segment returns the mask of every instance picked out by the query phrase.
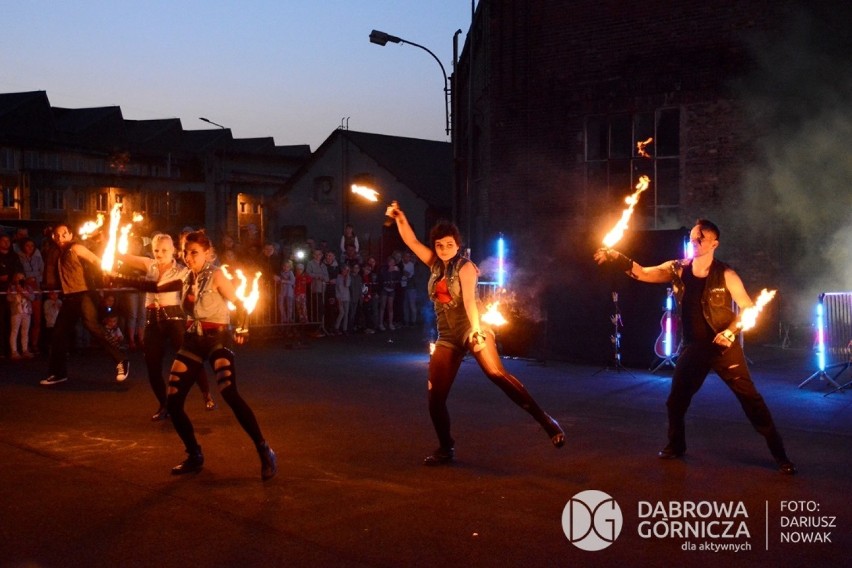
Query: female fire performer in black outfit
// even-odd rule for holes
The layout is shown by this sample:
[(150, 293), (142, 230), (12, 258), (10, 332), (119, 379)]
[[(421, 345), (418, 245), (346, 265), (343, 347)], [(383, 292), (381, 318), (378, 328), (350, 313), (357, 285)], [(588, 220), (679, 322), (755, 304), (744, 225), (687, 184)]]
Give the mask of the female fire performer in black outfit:
[(183, 281), (175, 280), (158, 286), (152, 281), (141, 289), (148, 291), (152, 288), (159, 292), (169, 291), (177, 283), (183, 287), (183, 309), (188, 317), (183, 343), (171, 367), (166, 404), (175, 429), (185, 446), (188, 458), (172, 469), (172, 474), (178, 475), (197, 472), (203, 468), (204, 458), (192, 424), (184, 409), (187, 394), (201, 375), (205, 360), (210, 363), (214, 371), (221, 396), (233, 411), (240, 424), (255, 444), (261, 461), (261, 477), (265, 481), (277, 474), (277, 458), (262, 434), (253, 411), (237, 391), (234, 353), (227, 347), (231, 338), (229, 301), (237, 307), (237, 326), (233, 341), (240, 345), (248, 340), (247, 313), (242, 302), (237, 296), (232, 282), (221, 269), (210, 264), (211, 243), (204, 231), (194, 231), (185, 237), (184, 258), (189, 271)]
[[(150, 384), (159, 404), (158, 410), (152, 417), (153, 421), (165, 420), (169, 416), (166, 406), (167, 393), (166, 382), (163, 375), (163, 361), (166, 351), (166, 341), (169, 340), (176, 349), (180, 346), (184, 336), (186, 316), (181, 307), (180, 290), (166, 292), (146, 292), (146, 322), (144, 334), (144, 353)], [(158, 233), (152, 239), (152, 249), (154, 258), (130, 255), (121, 255), (120, 259), (130, 267), (146, 272), (146, 280), (164, 283), (173, 280), (184, 280), (188, 273), (189, 269), (177, 263), (174, 257), (175, 249), (172, 239), (168, 234)], [(206, 375), (202, 369), (198, 378), (199, 387), (204, 397), (207, 410), (215, 410), (217, 406), (212, 397)]]
[(431, 229), (429, 240), (433, 248), (426, 246), (417, 239), (402, 210), (395, 201), (387, 210), (386, 215), (394, 219), (404, 242), (432, 272), (427, 289), (436, 311), (438, 336), (429, 366), (428, 389), (429, 412), (441, 446), (423, 460), (426, 466), (449, 464), (454, 459), (454, 440), (450, 434), (450, 419), (446, 404), (449, 392), (465, 354), (470, 350), (483, 372), (514, 402), (533, 416), (545, 430), (556, 448), (564, 446), (564, 433), (557, 421), (541, 409), (518, 379), (506, 371), (500, 360), (493, 333), (482, 331), (476, 294), (478, 270), (472, 262), (460, 254), (460, 232), (454, 224), (441, 221)]

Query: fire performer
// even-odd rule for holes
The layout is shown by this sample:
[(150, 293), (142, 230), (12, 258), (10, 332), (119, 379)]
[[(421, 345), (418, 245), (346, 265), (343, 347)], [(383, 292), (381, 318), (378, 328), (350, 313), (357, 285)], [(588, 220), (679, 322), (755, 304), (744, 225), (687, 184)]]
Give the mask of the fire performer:
[(176, 475), (201, 471), (204, 461), (201, 447), (197, 442), (192, 424), (184, 410), (186, 396), (201, 372), (205, 359), (209, 361), (214, 371), (221, 396), (231, 408), (240, 424), (253, 441), (260, 457), (262, 480), (271, 479), (277, 472), (277, 458), (262, 434), (253, 411), (237, 391), (234, 353), (225, 346), (230, 342), (228, 300), (237, 307), (237, 328), (233, 337), (235, 344), (243, 344), (248, 340), (247, 313), (231, 282), (219, 268), (213, 266), (210, 261), (211, 242), (202, 230), (186, 235), (184, 258), (190, 271), (183, 285), (183, 307), (189, 318), (183, 344), (172, 365), (168, 392), (167, 407), (176, 430), (186, 447), (188, 458), (171, 470)]
[[(159, 408), (152, 417), (152, 421), (164, 420), (169, 416), (166, 406), (166, 382), (163, 375), (163, 361), (166, 351), (166, 342), (170, 341), (176, 349), (180, 347), (185, 331), (187, 317), (181, 306), (180, 289), (166, 292), (146, 291), (145, 296), (146, 313), (144, 337), (144, 353), (150, 385), (159, 403)], [(183, 281), (189, 272), (188, 268), (177, 263), (175, 259), (175, 249), (172, 238), (168, 234), (160, 233), (154, 236), (151, 242), (154, 258), (131, 255), (119, 255), (120, 260), (132, 268), (144, 271), (146, 282), (165, 283), (174, 280)], [(217, 406), (211, 394), (207, 378), (202, 366), (198, 378), (198, 384), (204, 398), (207, 410), (215, 410)], [(127, 281), (131, 285), (135, 285), (136, 281)]]
[(710, 370), (714, 370), (736, 396), (752, 425), (764, 437), (781, 473), (791, 475), (798, 471), (788, 457), (767, 405), (752, 381), (743, 351), (735, 335), (738, 329), (738, 318), (731, 308), (733, 299), (741, 310), (754, 306), (739, 276), (727, 265), (713, 258), (719, 243), (720, 231), (713, 222), (699, 218), (689, 235), (695, 251), (692, 259), (668, 261), (653, 267), (644, 267), (612, 248), (601, 248), (593, 255), (597, 263), (612, 262), (632, 278), (649, 283), (672, 283), (683, 324), (683, 347), (675, 366), (670, 393), (666, 403), (668, 411), (668, 443), (658, 454), (659, 459), (679, 458), (686, 453), (685, 415), (693, 397), (701, 387)]
[(261, 476), (264, 482), (277, 474), (277, 457), (263, 436), (253, 411), (237, 390), (234, 353), (226, 346), (231, 343), (229, 302), (235, 306), (237, 326), (232, 340), (240, 346), (248, 340), (247, 317), (248, 313), (232, 282), (220, 267), (211, 264), (211, 243), (204, 230), (187, 233), (184, 243), (184, 260), (189, 270), (183, 280), (174, 280), (158, 285), (152, 282), (158, 292), (170, 291), (178, 287), (182, 288), (182, 307), (188, 318), (182, 345), (171, 367), (166, 406), (174, 427), (184, 444), (188, 458), (172, 469), (172, 474), (179, 475), (198, 472), (203, 468), (204, 460), (201, 447), (196, 439), (193, 426), (184, 409), (187, 394), (201, 375), (205, 360), (209, 362), (214, 371), (221, 396), (232, 410), (238, 421), (255, 444), (261, 463)]
[(83, 326), (106, 351), (116, 364), (116, 382), (123, 382), (127, 379), (129, 371), (129, 361), (124, 358), (124, 354), (107, 340), (104, 329), (98, 320), (97, 309), (99, 298), (94, 288), (87, 280), (83, 261), (94, 267), (100, 267), (101, 259), (87, 248), (73, 240), (74, 236), (67, 225), (59, 224), (54, 229), (52, 237), (60, 250), (58, 261), (58, 275), (63, 294), (63, 300), (53, 332), (49, 355), (49, 376), (39, 382), (42, 386), (50, 386), (67, 381), (67, 355), (69, 347), (69, 339), (74, 336), (74, 329), (78, 320), (82, 320)]
[(493, 332), (482, 330), (476, 296), (478, 269), (470, 260), (461, 255), (461, 238), (459, 230), (454, 224), (444, 221), (432, 227), (429, 238), (432, 247), (426, 246), (418, 240), (404, 213), (395, 202), (387, 210), (386, 215), (394, 219), (404, 242), (430, 270), (431, 275), (427, 289), (436, 311), (438, 336), (429, 366), (428, 385), (428, 399), (429, 411), (440, 445), (433, 453), (425, 458), (424, 465), (431, 466), (449, 464), (454, 458), (454, 440), (450, 433), (450, 419), (446, 402), (464, 355), (470, 350), (483, 372), (495, 384), (514, 402), (529, 413), (544, 429), (555, 448), (563, 447), (565, 440), (564, 433), (558, 422), (541, 409), (520, 381), (504, 369), (499, 356)]

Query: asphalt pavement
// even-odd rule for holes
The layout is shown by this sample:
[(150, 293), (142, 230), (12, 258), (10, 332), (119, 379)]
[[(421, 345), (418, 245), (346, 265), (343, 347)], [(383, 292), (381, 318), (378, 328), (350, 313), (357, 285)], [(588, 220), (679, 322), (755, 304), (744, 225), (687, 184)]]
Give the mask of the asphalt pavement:
[(800, 474), (786, 477), (778, 472), (761, 437), (753, 431), (732, 393), (712, 374), (694, 400), (687, 419), (689, 451), (683, 459), (661, 460), (655, 456), (665, 443), (665, 403), (672, 370), (623, 369), (520, 359), (503, 360), (543, 407), (563, 424), (568, 443), (556, 450), (542, 429), (486, 379), (470, 357), (464, 361), (450, 397), (457, 460), (451, 466), (431, 468), (420, 465), (437, 444), (426, 409), (427, 350), (421, 329), (409, 328), (384, 333), (317, 338), (298, 349), (287, 348), (279, 337), (258, 338), (237, 350), (238, 385), (279, 457), (279, 475), (262, 483), (256, 450), (219, 396), (219, 410), (206, 412), (200, 392), (194, 389), (186, 403), (207, 459), (200, 474), (176, 477), (169, 470), (185, 457), (171, 423), (150, 421), (157, 405), (146, 380), (141, 352), (131, 353), (130, 380), (116, 385), (110, 360), (98, 350), (71, 356), (69, 382), (47, 388), (37, 383), (47, 372), (46, 360), (0, 361), (0, 566), (4, 567), (483, 566), (749, 566), (842, 566), (852, 543), (852, 450), (852, 389), (830, 395), (825, 380), (796, 387), (816, 370), (811, 350), (745, 345), (755, 380), (769, 406)]

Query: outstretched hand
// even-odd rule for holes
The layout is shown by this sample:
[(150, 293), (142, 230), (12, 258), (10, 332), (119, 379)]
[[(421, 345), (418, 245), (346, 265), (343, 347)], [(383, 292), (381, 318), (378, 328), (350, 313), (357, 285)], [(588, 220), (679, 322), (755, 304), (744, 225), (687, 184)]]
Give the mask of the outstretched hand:
[(612, 249), (608, 249), (603, 247), (596, 250), (593, 257), (596, 263), (600, 265), (612, 260), (608, 253), (612, 251)]
[(600, 266), (606, 262), (613, 262), (618, 269), (630, 273), (633, 266), (633, 260), (615, 249), (602, 247), (596, 251), (593, 258)]

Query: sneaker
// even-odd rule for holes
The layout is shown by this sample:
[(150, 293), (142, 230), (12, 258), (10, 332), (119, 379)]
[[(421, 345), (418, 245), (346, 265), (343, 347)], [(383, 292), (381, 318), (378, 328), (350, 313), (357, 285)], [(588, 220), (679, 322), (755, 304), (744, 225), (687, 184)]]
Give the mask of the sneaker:
[(27, 351), (25, 352), (23, 352), (22, 355), (25, 358), (33, 358), (35, 357), (35, 353)]
[(67, 381), (67, 377), (60, 377), (56, 375), (52, 375), (40, 381), (40, 385), (49, 386)]
[(128, 360), (125, 360), (116, 365), (116, 382), (124, 382), (127, 378), (129, 374), (129, 367), (130, 365)]
[(19, 353), (15, 352), (10, 355), (10, 359), (13, 360), (18, 360), (22, 359), (21, 355)]

